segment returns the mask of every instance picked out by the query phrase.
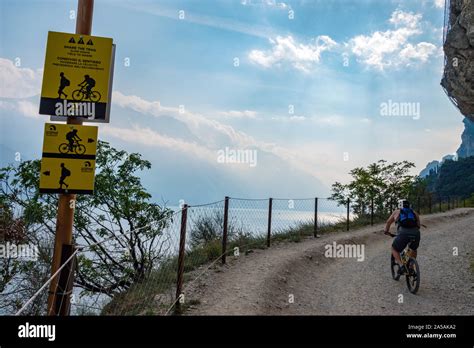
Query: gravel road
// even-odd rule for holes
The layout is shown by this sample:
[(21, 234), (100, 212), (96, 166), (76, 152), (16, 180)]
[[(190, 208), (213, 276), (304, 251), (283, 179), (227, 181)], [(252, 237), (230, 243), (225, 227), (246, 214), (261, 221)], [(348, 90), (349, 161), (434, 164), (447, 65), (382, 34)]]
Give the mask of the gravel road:
[[(199, 300), (199, 304), (191, 306), (186, 314), (193, 315), (414, 315), (474, 315), (474, 278), (471, 263), (474, 259), (474, 209), (462, 208), (443, 213), (421, 216), (422, 223), (428, 226), (422, 230), (421, 241), (418, 257), (421, 271), (421, 287), (416, 295), (409, 293), (404, 278), (397, 282), (391, 278), (389, 262), (391, 239), (381, 233), (384, 225), (378, 225), (353, 231), (328, 234), (318, 238), (308, 238), (298, 243), (282, 243), (265, 250), (257, 250), (247, 255), (229, 258), (226, 266), (216, 265), (186, 289), (186, 298)], [(364, 261), (359, 261), (355, 258), (329, 258), (324, 255), (326, 244), (356, 244), (364, 246)]]

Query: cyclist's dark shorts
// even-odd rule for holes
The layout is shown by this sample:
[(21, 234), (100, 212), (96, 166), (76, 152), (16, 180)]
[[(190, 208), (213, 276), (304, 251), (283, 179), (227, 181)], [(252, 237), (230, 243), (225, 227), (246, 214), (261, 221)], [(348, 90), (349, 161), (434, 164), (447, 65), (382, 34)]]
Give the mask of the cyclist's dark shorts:
[(420, 242), (420, 232), (418, 228), (400, 228), (397, 235), (394, 239), (392, 245), (393, 248), (400, 253), (401, 253), (412, 239), (413, 239), (409, 248), (416, 251)]

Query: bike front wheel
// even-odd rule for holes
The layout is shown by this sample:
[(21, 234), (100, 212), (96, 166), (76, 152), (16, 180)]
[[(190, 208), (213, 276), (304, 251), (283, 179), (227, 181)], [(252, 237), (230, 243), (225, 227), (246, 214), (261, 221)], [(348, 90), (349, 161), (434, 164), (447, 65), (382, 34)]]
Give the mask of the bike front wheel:
[(96, 91), (92, 91), (90, 95), (90, 100), (93, 102), (97, 102), (101, 99), (101, 95), (100, 93)]
[(406, 276), (407, 288), (408, 286), (409, 291), (413, 294), (417, 293), (418, 290), (420, 285), (420, 271), (419, 266), (416, 260), (417, 259), (410, 258), (407, 263), (407, 270), (408, 272)]
[(84, 97), (84, 92), (83, 94), (82, 90), (77, 89), (79, 90), (74, 90), (72, 94), (72, 97), (74, 101), (81, 101)]
[(86, 151), (86, 149), (84, 145), (80, 144), (76, 146), (75, 149), (76, 154), (81, 155), (85, 153)]

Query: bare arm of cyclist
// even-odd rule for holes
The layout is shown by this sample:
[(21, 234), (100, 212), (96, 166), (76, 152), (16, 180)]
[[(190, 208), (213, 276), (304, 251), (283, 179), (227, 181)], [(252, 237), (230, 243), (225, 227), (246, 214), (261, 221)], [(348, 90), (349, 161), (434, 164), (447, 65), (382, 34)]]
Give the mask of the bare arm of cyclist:
[(391, 215), (386, 222), (386, 225), (384, 231), (386, 233), (388, 233), (392, 224), (395, 222), (398, 217), (399, 211), (397, 210), (395, 210)]

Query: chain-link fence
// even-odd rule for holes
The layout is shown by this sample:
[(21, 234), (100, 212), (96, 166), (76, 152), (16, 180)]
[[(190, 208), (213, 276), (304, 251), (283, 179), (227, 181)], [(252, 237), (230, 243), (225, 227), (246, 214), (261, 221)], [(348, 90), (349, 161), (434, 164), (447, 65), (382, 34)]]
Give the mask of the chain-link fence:
[[(367, 202), (336, 201), (326, 198), (285, 199), (281, 198), (257, 199), (227, 198), (223, 200), (203, 205), (185, 205), (150, 226), (145, 226), (92, 244), (82, 245), (76, 241), (76, 247), (66, 246), (62, 251), (62, 267), (51, 277), (46, 276), (49, 269), (38, 270), (38, 277), (29, 287), (28, 302), (19, 300), (7, 309), (3, 308), (4, 314), (33, 315), (163, 315), (183, 312), (195, 299), (186, 295), (200, 277), (217, 264), (226, 263), (227, 256), (268, 248), (277, 243), (317, 237), (325, 233), (350, 230), (358, 227), (384, 221), (397, 206), (397, 202), (375, 198)], [(414, 209), (422, 214), (436, 213), (467, 206), (466, 201), (458, 198), (433, 195), (409, 197)], [(1, 296), (16, 296), (14, 286), (3, 291)], [(44, 249), (47, 255), (42, 255), (43, 260), (51, 260), (52, 250)]]

